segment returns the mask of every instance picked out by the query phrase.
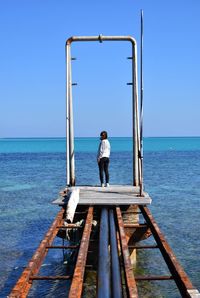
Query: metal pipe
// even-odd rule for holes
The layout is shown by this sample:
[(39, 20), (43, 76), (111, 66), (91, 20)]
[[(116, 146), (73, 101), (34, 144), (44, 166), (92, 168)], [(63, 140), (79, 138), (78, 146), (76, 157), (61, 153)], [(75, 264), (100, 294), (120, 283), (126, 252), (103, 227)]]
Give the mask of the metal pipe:
[[(132, 94), (133, 100), (132, 98), (133, 114), (133, 185), (138, 186), (139, 184), (139, 170), (141, 173), (141, 168), (139, 159), (140, 141), (139, 127), (138, 104), (138, 90), (137, 67), (137, 44), (135, 39), (131, 36), (104, 36), (100, 34), (99, 36), (73, 36), (68, 39), (66, 43), (69, 47), (70, 46), (72, 42), (85, 41), (97, 41), (101, 42), (106, 41), (127, 41), (131, 42), (132, 46)], [(71, 171), (73, 175), (73, 168)], [(73, 183), (73, 177), (71, 177)], [(73, 164), (70, 166), (73, 167)]]
[(68, 39), (66, 43), (70, 45), (72, 42), (85, 41), (97, 41), (101, 42), (106, 41), (128, 41), (132, 43), (134, 45), (136, 44), (136, 40), (131, 36), (104, 36), (100, 34), (101, 35), (95, 36), (73, 36), (69, 38)]
[(75, 186), (75, 172), (74, 151), (74, 136), (73, 115), (73, 111), (72, 90), (72, 81), (71, 60), (71, 51), (70, 44), (66, 44), (66, 75), (67, 79), (66, 86), (66, 159), (67, 163), (66, 167), (67, 185)]
[(70, 46), (68, 45), (66, 45), (66, 81), (66, 183), (68, 187), (70, 183), (70, 169), (69, 152), (69, 58)]
[(72, 78), (71, 59), (71, 51), (69, 47), (69, 55), (68, 59), (69, 65), (69, 78), (68, 76), (69, 82), (68, 81), (69, 85), (69, 150), (70, 168), (70, 185), (73, 186), (75, 185), (75, 170), (74, 151), (74, 133), (73, 114), (73, 109), (72, 90)]
[(138, 86), (137, 67), (137, 48), (135, 43), (133, 46), (132, 44), (132, 54), (133, 58), (132, 63), (133, 88), (132, 93), (133, 91), (133, 101), (132, 105), (133, 111), (133, 141), (134, 139), (133, 148), (133, 160), (134, 158), (133, 167), (133, 173), (134, 181), (133, 185), (138, 187), (139, 183), (139, 156), (138, 156), (140, 140), (139, 142), (139, 131), (138, 112)]
[(141, 166), (140, 173), (140, 195), (144, 194), (143, 193), (143, 90), (144, 92), (143, 83), (143, 10), (141, 10), (141, 35), (140, 58), (140, 168)]
[(108, 215), (108, 211), (106, 208), (102, 208), (101, 215), (100, 223), (99, 242), (99, 250), (98, 271), (97, 292), (97, 297), (100, 298), (110, 298), (111, 294), (110, 283), (110, 263), (109, 246), (108, 248), (109, 242), (109, 236)]
[(121, 278), (120, 269), (119, 259), (118, 252), (118, 246), (117, 241), (116, 228), (115, 223), (113, 210), (110, 209), (109, 212), (109, 217), (110, 235), (111, 255), (111, 271), (112, 291), (112, 296), (116, 298), (121, 298), (122, 296)]

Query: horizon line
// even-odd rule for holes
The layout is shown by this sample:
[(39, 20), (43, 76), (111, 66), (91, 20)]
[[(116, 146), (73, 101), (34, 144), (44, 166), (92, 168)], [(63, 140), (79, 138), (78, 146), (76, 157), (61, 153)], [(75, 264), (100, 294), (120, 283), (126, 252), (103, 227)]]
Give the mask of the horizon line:
[[(14, 137), (0, 137), (1, 141), (3, 139), (63, 139), (67, 137), (65, 136), (33, 136), (35, 137), (29, 136), (25, 136), (23, 137), (18, 136)], [(142, 138), (191, 138), (200, 137), (200, 135), (193, 135), (173, 136), (167, 135), (169, 136), (145, 136)], [(99, 136), (75, 136), (75, 140), (77, 138), (99, 138)], [(107, 138), (132, 138), (132, 136), (111, 136)]]

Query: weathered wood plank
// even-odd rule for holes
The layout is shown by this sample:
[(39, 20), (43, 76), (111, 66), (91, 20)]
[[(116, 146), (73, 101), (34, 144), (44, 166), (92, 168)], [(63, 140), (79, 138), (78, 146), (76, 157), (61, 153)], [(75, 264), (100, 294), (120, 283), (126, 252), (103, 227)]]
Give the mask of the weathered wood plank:
[(79, 189), (80, 191), (79, 205), (133, 205), (144, 205), (151, 204), (151, 200), (150, 196), (146, 193), (141, 197), (139, 194), (139, 187), (136, 187), (128, 185), (115, 185), (108, 187), (86, 186), (82, 186), (70, 187), (61, 192), (61, 195), (57, 199), (53, 201), (53, 204), (64, 205), (68, 202), (70, 195), (74, 190)]

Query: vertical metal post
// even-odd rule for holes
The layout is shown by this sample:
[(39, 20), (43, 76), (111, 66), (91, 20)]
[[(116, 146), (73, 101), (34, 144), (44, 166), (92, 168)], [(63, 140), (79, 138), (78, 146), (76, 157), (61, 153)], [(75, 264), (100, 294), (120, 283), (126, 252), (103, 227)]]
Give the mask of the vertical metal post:
[(69, 148), (70, 166), (70, 185), (73, 186), (75, 185), (75, 170), (74, 153), (74, 132), (73, 113), (73, 109), (72, 90), (72, 79), (71, 60), (71, 54), (69, 49), (69, 52), (69, 91)]
[(141, 10), (141, 42), (140, 51), (141, 49), (140, 56), (140, 164), (141, 168), (140, 175), (141, 173), (140, 182), (140, 195), (142, 195), (143, 191), (143, 10)]
[(75, 172), (74, 151), (74, 133), (73, 116), (73, 112), (72, 91), (72, 83), (71, 62), (71, 56), (70, 43), (67, 42), (66, 47), (66, 76), (67, 80), (66, 85), (66, 158), (67, 162), (66, 169), (67, 181), (67, 185), (71, 185), (74, 186), (75, 184)]
[(69, 88), (70, 90), (69, 85), (69, 64), (70, 62), (69, 57), (70, 49), (70, 45), (66, 44), (66, 183), (68, 187), (70, 184), (70, 162), (69, 137), (69, 91), (70, 93)]
[(132, 58), (133, 56), (132, 63), (132, 67), (133, 95), (133, 104), (132, 102), (133, 108), (133, 156), (133, 174), (134, 180), (133, 185), (138, 187), (139, 183), (139, 161), (138, 157), (139, 147), (139, 133), (138, 128), (139, 130), (138, 115), (138, 88), (137, 69), (137, 48), (136, 44), (132, 44)]

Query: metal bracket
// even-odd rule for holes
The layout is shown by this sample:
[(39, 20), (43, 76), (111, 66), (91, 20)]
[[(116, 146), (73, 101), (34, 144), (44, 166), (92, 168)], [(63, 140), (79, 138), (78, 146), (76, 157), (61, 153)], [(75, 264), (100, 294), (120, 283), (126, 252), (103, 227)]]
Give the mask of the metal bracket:
[(102, 34), (100, 34), (98, 38), (100, 43), (104, 42), (103, 41), (102, 38)]

